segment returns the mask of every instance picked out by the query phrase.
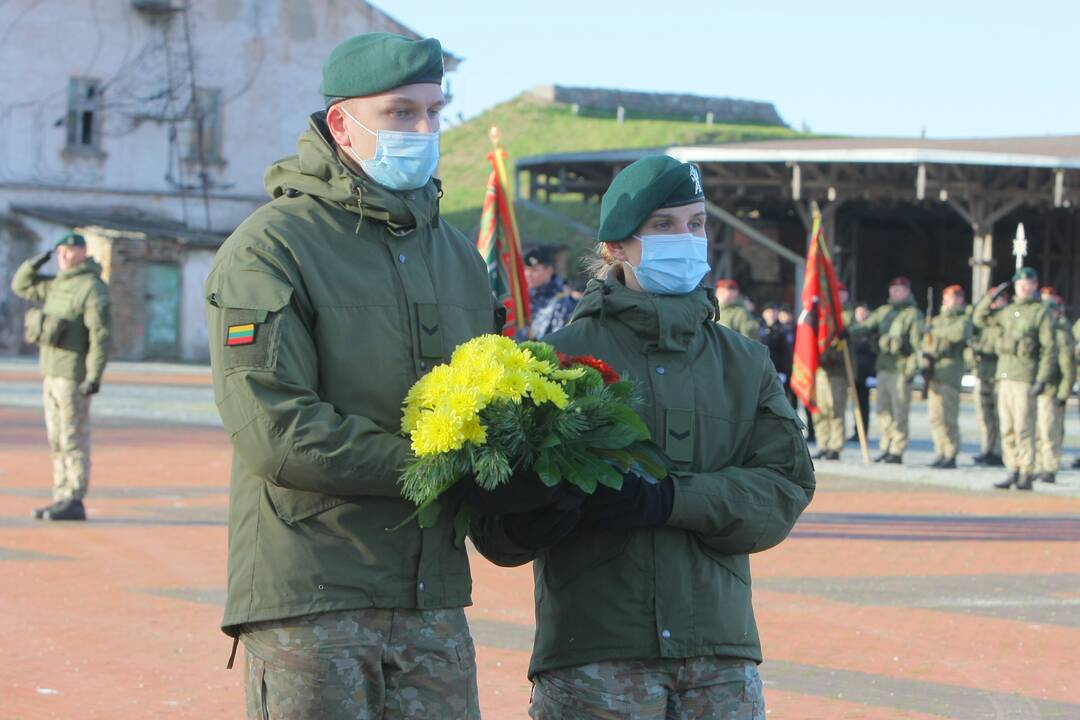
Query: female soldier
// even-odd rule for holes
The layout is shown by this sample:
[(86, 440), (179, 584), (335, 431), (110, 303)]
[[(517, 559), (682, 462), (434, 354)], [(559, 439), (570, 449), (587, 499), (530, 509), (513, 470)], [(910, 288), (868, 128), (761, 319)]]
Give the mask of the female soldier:
[(578, 508), (571, 502), (532, 514), (489, 518), (474, 536), (480, 550), (497, 564), (516, 565), (535, 559), (536, 634), (529, 675), (535, 686), (530, 711), (533, 718), (764, 718), (764, 700), (756, 666), (762, 659), (751, 603), (749, 553), (766, 550), (784, 539), (813, 495), (815, 480), (805, 441), (764, 346), (716, 324), (714, 295), (698, 285), (708, 271), (703, 194), (697, 168), (665, 156), (648, 156), (618, 174), (602, 200), (598, 270), (568, 326), (544, 339), (565, 353), (594, 355), (639, 384), (644, 400), (641, 415), (672, 462), (671, 475), (655, 485), (628, 473), (619, 492), (601, 487)]

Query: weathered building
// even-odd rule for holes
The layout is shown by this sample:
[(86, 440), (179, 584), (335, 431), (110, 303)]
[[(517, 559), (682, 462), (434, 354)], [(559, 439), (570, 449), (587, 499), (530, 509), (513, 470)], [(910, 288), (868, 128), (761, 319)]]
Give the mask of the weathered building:
[[(420, 36), (363, 0), (113, 0), (91, 3), (56, 0), (7, 0), (0, 9), (0, 193), (0, 351), (17, 350), (23, 303), (11, 294), (7, 284), (17, 264), (74, 227), (90, 236), (91, 251), (104, 265), (112, 294), (117, 328), (114, 356), (126, 359), (159, 358), (203, 359), (208, 357), (202, 307), (202, 283), (217, 245), (241, 220), (266, 199), (261, 176), (269, 162), (292, 153), (309, 114), (324, 105), (318, 89), (321, 66), (330, 48), (349, 36), (372, 30)], [(451, 71), (459, 60), (447, 54), (446, 65)]]

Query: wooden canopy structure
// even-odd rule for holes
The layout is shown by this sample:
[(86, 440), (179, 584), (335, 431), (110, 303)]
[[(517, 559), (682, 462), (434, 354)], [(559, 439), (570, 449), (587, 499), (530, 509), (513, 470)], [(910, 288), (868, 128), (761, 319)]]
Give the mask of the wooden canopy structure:
[(791, 301), (797, 296), (812, 201), (819, 204), (842, 278), (861, 297), (876, 300), (875, 288), (896, 273), (910, 275), (918, 290), (961, 282), (976, 300), (995, 281), (1007, 280), (1012, 271), (1011, 242), (1017, 222), (1025, 222), (1033, 254), (1026, 261), (1038, 269), (1043, 283), (1055, 286), (1070, 301), (1080, 301), (1080, 135), (1039, 137), (958, 140), (896, 139), (806, 139), (534, 156), (518, 160), (518, 192), (533, 201), (549, 201), (554, 194), (578, 194), (585, 202), (597, 200), (618, 171), (643, 155), (661, 152), (700, 165), (710, 213), (714, 268), (718, 276), (730, 276), (737, 253), (735, 240), (748, 238), (785, 260), (783, 278), (776, 288), (765, 288), (759, 297)]

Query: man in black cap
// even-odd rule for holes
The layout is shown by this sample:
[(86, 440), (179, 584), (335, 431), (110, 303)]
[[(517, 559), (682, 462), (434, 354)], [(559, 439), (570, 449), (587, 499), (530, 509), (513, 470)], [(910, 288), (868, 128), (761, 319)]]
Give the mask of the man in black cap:
[[(101, 266), (88, 254), (84, 235), (72, 231), (60, 239), (53, 248), (22, 263), (12, 280), (12, 289), (19, 296), (44, 306), (27, 312), (25, 340), (40, 347), (40, 364), (44, 380), (44, 410), (53, 466), (53, 503), (33, 511), (36, 519), (81, 521), (86, 518), (83, 501), (88, 489), (90, 469), (90, 424), (89, 411), (91, 396), (98, 393), (108, 354), (110, 330), (110, 303), (107, 287), (101, 278)], [(39, 272), (54, 254), (60, 273), (54, 277)]]
[(527, 332), (521, 333), (531, 339), (538, 340), (562, 327), (569, 322), (577, 303), (565, 281), (557, 271), (555, 264), (556, 256), (556, 248), (545, 245), (527, 250), (523, 257), (524, 271), (529, 290), (530, 304), (532, 320)]

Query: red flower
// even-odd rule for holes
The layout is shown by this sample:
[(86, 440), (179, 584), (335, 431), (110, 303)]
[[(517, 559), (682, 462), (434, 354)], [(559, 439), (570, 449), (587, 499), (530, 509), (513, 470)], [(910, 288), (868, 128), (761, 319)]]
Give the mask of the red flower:
[(604, 384), (609, 385), (619, 381), (620, 377), (616, 371), (603, 361), (593, 356), (584, 355), (580, 356), (568, 356), (560, 352), (557, 352), (562, 367), (567, 368), (577, 365), (589, 367), (597, 371), (601, 374)]

